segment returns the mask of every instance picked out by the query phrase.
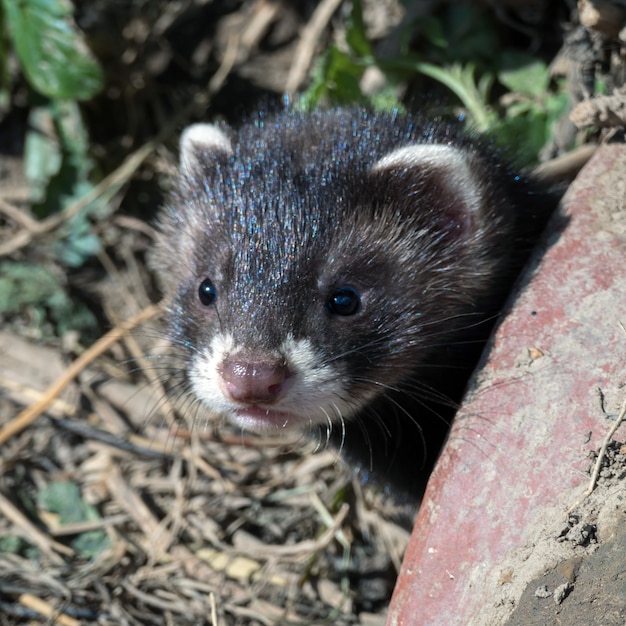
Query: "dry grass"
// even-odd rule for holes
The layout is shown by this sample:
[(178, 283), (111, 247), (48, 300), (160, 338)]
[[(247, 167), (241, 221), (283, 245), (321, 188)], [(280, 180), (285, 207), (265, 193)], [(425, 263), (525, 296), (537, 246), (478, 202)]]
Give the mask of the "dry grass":
[[(208, 421), (198, 419), (196, 408), (186, 407), (199, 423), (192, 429), (181, 428), (182, 420), (162, 411), (161, 392), (150, 385), (139, 371), (132, 377), (116, 370), (108, 352), (89, 364), (89, 369), (65, 366), (59, 352), (4, 334), (0, 336), (2, 355), (3, 418), (2, 473), (0, 579), (0, 607), (3, 623), (45, 623), (43, 616), (60, 624), (176, 624), (383, 623), (384, 610), (408, 534), (370, 512), (333, 451), (311, 454), (311, 446), (281, 446), (220, 427), (218, 437)], [(49, 495), (51, 488), (61, 489), (62, 499), (76, 510), (89, 503), (90, 513), (71, 517), (72, 510), (56, 509)], [(66, 378), (69, 370), (75, 376), (59, 398), (42, 392), (52, 378)], [(40, 410), (30, 425), (17, 422), (18, 406), (28, 399)], [(142, 340), (159, 333), (144, 329), (135, 331)]]

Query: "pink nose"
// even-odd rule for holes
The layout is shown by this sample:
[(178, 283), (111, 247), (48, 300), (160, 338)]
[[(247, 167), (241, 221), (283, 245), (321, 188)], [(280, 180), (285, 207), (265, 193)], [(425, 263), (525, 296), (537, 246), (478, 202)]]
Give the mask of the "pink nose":
[(224, 387), (231, 400), (248, 404), (271, 404), (277, 401), (281, 394), (290, 375), (286, 364), (281, 361), (255, 360), (238, 359), (232, 360), (227, 357), (223, 362), (220, 372)]

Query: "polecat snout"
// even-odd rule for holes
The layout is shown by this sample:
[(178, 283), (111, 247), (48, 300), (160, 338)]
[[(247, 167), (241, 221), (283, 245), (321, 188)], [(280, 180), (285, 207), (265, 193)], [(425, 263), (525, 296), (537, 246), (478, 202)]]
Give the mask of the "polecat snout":
[(451, 414), (513, 281), (558, 200), (539, 183), (510, 168), (484, 141), (467, 138), (456, 125), (424, 122), (405, 115), (346, 109), (312, 113), (287, 112), (274, 116), (261, 114), (235, 132), (225, 126), (193, 125), (182, 134), (179, 184), (160, 217), (160, 235), (155, 266), (169, 302), (169, 329), (174, 343), (182, 350), (192, 391), (207, 407), (252, 431), (304, 431), (339, 445), (364, 478), (372, 477), (409, 493), (418, 492), (444, 438)]

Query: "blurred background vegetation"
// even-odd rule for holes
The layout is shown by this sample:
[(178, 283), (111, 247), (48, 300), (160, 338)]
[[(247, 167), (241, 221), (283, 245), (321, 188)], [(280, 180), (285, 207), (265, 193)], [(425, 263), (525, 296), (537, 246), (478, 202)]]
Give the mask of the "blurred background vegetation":
[[(570, 148), (578, 137), (571, 131), (554, 143), (552, 129), (572, 104), (571, 70), (555, 67), (565, 42), (578, 27), (572, 3), (540, 1), (466, 4), (411, 0), (308, 2), (205, 0), (111, 2), (104, 0), (1, 0), (0, 5), (0, 154), (19, 159), (20, 174), (9, 185), (23, 185), (14, 200), (5, 194), (4, 199), (21, 212), (19, 219), (10, 209), (0, 211), (0, 320), (32, 336), (59, 336), (73, 328), (87, 342), (100, 333), (103, 320), (99, 277), (129, 263), (121, 247), (132, 248), (141, 261), (151, 234), (135, 220), (149, 223), (167, 185), (168, 152), (175, 152), (178, 132), (191, 121), (222, 117), (233, 123), (256, 108), (280, 108), (287, 95), (292, 105), (307, 108), (357, 102), (377, 107), (431, 110), (433, 115), (463, 118), (471, 129), (490, 133), (496, 143), (512, 149), (518, 161), (527, 165)], [(596, 93), (606, 87), (600, 57), (587, 66), (586, 87)]]

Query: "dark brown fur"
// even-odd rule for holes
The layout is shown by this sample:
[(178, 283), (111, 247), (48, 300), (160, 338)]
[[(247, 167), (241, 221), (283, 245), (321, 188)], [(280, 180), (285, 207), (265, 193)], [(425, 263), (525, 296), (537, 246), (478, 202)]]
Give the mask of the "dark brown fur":
[[(194, 392), (210, 407), (253, 429), (297, 429), (337, 444), (365, 481), (372, 480), (397, 494), (418, 495), (440, 447), (463, 388), (518, 273), (557, 203), (557, 195), (513, 168), (482, 140), (468, 138), (456, 124), (422, 122), (416, 118), (351, 109), (304, 114), (290, 112), (258, 118), (235, 132), (222, 128), (216, 142), (186, 141), (177, 190), (161, 215), (161, 237), (155, 265), (170, 303), (169, 321), (172, 340), (180, 347)], [(413, 145), (407, 153), (396, 151)]]

